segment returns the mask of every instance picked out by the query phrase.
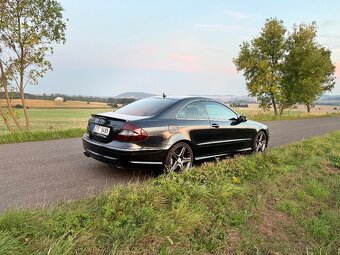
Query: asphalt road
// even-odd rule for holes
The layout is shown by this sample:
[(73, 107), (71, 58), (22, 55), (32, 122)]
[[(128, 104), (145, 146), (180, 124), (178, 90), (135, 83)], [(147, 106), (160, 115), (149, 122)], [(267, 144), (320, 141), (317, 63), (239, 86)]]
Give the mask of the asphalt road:
[[(116, 185), (123, 185), (130, 182), (152, 178), (159, 173), (150, 169), (115, 169), (94, 160), (83, 155), (82, 143), (80, 138), (74, 139), (65, 139), (61, 140), (0, 145), (0, 213), (11, 208), (22, 208), (47, 206), (62, 200), (68, 200), (92, 195)], [(270, 141), (269, 146), (273, 147), (301, 140), (309, 137), (326, 133), (333, 130), (340, 130), (340, 117), (335, 118), (325, 118), (298, 120), (279, 121), (267, 122), (270, 130)]]

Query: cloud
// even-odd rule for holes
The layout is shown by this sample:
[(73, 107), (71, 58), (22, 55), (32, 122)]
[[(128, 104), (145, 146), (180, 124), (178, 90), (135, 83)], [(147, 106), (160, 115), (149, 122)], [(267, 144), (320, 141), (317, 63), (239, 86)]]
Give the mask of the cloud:
[(320, 38), (330, 39), (333, 40), (338, 40), (338, 42), (340, 38), (340, 34), (328, 33), (322, 33), (324, 34), (320, 34)]
[(176, 61), (188, 63), (199, 63), (200, 59), (200, 57), (196, 55), (188, 54), (177, 54), (172, 57), (176, 60)]
[(143, 48), (140, 50), (140, 51), (145, 54), (153, 54), (157, 52), (158, 50), (159, 52), (159, 47), (155, 46), (147, 46)]
[(196, 26), (202, 28), (207, 29), (218, 30), (235, 31), (243, 30), (247, 30), (250, 29), (245, 26), (237, 25), (233, 25), (215, 24), (196, 24)]
[(338, 26), (339, 22), (338, 20), (334, 19), (328, 19), (320, 24), (322, 25), (320, 26), (325, 27), (331, 27)]
[(225, 11), (226, 14), (230, 17), (234, 19), (240, 20), (252, 18), (253, 16), (254, 15), (249, 15), (241, 12), (233, 11)]
[(336, 62), (335, 64), (336, 70), (335, 69), (335, 74), (337, 78), (340, 78), (340, 62)]
[(332, 49), (332, 53), (340, 57), (340, 47), (335, 47), (333, 48)]
[(147, 54), (144, 50), (139, 53), (128, 55), (111, 64), (115, 66), (122, 68), (132, 69), (151, 70), (155, 70), (171, 72), (173, 71), (182, 72), (202, 72), (207, 71), (203, 64), (204, 63), (199, 56), (192, 54), (180, 53), (176, 53), (168, 54), (167, 52), (161, 51), (155, 53)]
[(238, 74), (236, 67), (233, 65), (231, 66), (229, 66), (225, 68), (224, 72), (230, 75), (234, 75)]

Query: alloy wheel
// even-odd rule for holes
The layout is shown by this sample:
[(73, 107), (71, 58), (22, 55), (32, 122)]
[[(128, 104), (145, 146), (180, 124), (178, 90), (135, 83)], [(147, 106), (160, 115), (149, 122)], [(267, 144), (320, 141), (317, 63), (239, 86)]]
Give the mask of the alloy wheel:
[(191, 167), (192, 166), (193, 158), (193, 154), (192, 150), (189, 145), (185, 143), (182, 143), (175, 145), (169, 152), (167, 159), (167, 161), (165, 165), (168, 172), (169, 171), (180, 172)]
[(255, 150), (258, 152), (263, 152), (265, 150), (267, 143), (266, 135), (262, 132), (260, 132), (256, 139), (256, 146)]

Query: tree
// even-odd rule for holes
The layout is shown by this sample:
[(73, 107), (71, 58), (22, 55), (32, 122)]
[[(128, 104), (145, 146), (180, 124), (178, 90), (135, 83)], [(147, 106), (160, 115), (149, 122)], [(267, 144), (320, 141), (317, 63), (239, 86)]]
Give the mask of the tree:
[(243, 42), (240, 46), (240, 51), (237, 58), (233, 59), (238, 71), (243, 71), (246, 81), (247, 88), (251, 96), (256, 96), (262, 108), (267, 109), (273, 106), (275, 114), (276, 116), (278, 114), (277, 107), (281, 100), (280, 95), (280, 87), (282, 76), (282, 65), (284, 58), (285, 48), (285, 36), (286, 30), (283, 25), (283, 21), (273, 18), (271, 19), (267, 19), (264, 27), (259, 36), (255, 38), (250, 42)]
[[(14, 132), (14, 131), (10, 124), (8, 120), (7, 115), (3, 109), (2, 106), (1, 101), (1, 97), (0, 100), (0, 116), (2, 116), (2, 118), (8, 130), (12, 133)], [(3, 86), (0, 82), (0, 88), (1, 90)]]
[[(10, 98), (9, 93), (9, 86), (7, 76), (4, 70), (2, 62), (0, 60), (0, 70), (1, 78), (0, 82), (1, 86), (3, 89), (3, 94), (6, 101), (7, 106), (9, 114), (10, 114), (16, 125), (19, 130), (22, 131), (22, 127), (17, 117), (17, 116), (12, 107)], [(13, 133), (14, 131), (10, 126), (7, 117), (5, 117), (5, 113), (6, 114), (3, 110), (1, 110), (1, 114), (6, 125), (9, 131)], [(0, 51), (1, 53), (1, 48)]]
[(330, 91), (334, 87), (335, 81), (335, 67), (331, 60), (331, 52), (327, 49), (316, 42), (317, 28), (316, 23), (295, 25), (292, 33), (286, 36), (286, 30), (283, 25), (282, 21), (275, 19), (267, 19), (260, 35), (249, 42), (242, 43), (238, 57), (233, 60), (236, 66), (238, 71), (242, 71), (246, 79), (247, 88), (251, 96), (256, 96), (262, 108), (267, 109), (273, 105), (275, 115), (279, 114), (276, 107), (280, 106), (280, 115), (285, 108), (291, 107), (298, 103), (306, 104), (308, 113), (313, 102), (325, 92)]
[(29, 130), (29, 118), (25, 101), (24, 91), (27, 84), (37, 85), (38, 81), (48, 70), (52, 70), (52, 65), (46, 58), (47, 54), (53, 54), (53, 44), (65, 43), (65, 33), (66, 25), (63, 19), (63, 9), (59, 2), (55, 0), (0, 0), (0, 49), (1, 57), (0, 61), (4, 68), (1, 76), (14, 83), (19, 90), (24, 112), (26, 124), (26, 129)]
[(315, 21), (311, 25), (302, 24), (294, 26), (293, 32), (288, 37), (286, 45), (287, 54), (283, 70), (282, 91), (283, 96), (287, 105), (298, 103), (305, 104), (307, 107), (307, 111), (310, 112), (311, 105), (326, 91), (331, 91), (335, 83), (335, 76), (334, 78), (335, 67), (331, 60), (331, 52), (327, 49), (323, 47), (316, 42), (317, 28)]

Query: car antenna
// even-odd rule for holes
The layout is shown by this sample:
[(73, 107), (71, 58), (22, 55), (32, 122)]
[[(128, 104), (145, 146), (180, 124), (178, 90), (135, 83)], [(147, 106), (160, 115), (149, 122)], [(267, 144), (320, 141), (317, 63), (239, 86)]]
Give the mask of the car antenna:
[(163, 99), (167, 98), (166, 97), (165, 93), (163, 91)]

